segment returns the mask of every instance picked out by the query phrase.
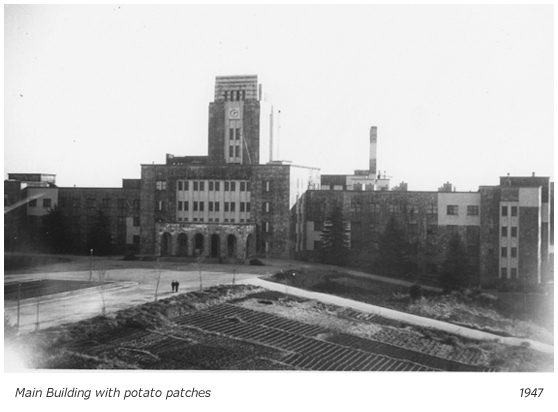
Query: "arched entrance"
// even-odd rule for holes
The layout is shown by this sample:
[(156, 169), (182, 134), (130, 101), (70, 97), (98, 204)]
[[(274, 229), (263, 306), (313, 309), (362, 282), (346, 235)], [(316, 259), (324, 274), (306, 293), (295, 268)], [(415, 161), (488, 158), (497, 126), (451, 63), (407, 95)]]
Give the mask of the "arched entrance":
[(212, 258), (216, 258), (220, 257), (220, 238), (218, 234), (213, 234), (211, 237), (211, 256)]
[(246, 258), (247, 258), (255, 255), (256, 249), (255, 245), (256, 247), (254, 236), (250, 233), (247, 237), (246, 242), (246, 250), (245, 248)]
[(178, 247), (178, 256), (187, 256), (188, 254), (188, 240), (186, 235), (182, 233), (178, 235), (177, 239)]
[(204, 238), (202, 234), (198, 233), (195, 235), (194, 242), (194, 250), (196, 255), (202, 255), (204, 251)]
[(162, 234), (161, 245), (161, 256), (168, 256), (172, 254), (172, 238), (170, 234), (166, 232)]
[(227, 256), (232, 257), (236, 257), (237, 247), (237, 240), (235, 236), (231, 234), (232, 235), (228, 235), (227, 240)]

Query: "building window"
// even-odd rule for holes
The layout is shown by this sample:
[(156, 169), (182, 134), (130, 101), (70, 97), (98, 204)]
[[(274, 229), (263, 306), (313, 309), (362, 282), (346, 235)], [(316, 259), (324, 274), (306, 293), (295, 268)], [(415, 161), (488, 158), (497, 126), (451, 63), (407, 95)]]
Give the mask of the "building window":
[(215, 191), (220, 191), (220, 183), (221, 182), (217, 181), (215, 183)]
[(231, 218), (230, 221), (230, 223), (235, 223), (235, 219), (233, 218)]
[(516, 258), (517, 256), (517, 247), (512, 247), (511, 250), (511, 256), (512, 258)]
[(271, 226), (270, 222), (266, 222), (268, 221), (264, 222), (263, 223), (263, 228), (264, 232), (269, 233), (271, 232)]
[(240, 191), (242, 192), (246, 191), (246, 182), (240, 182)]
[(179, 191), (183, 191), (183, 183), (182, 181), (178, 181), (178, 189)]
[(158, 201), (157, 204), (157, 209), (158, 211), (162, 211), (163, 209), (163, 203), (162, 201)]
[(503, 237), (507, 237), (508, 235), (508, 227), (506, 226), (502, 226), (501, 229), (501, 236)]
[(90, 208), (95, 208), (96, 206), (96, 199), (90, 198), (88, 198), (87, 201), (87, 207)]
[(224, 202), (224, 211), (227, 212), (229, 211), (229, 202)]
[(213, 212), (213, 203), (214, 202), (210, 201), (208, 203), (208, 210), (211, 212)]
[(433, 203), (432, 203), (427, 206), (427, 214), (432, 215), (438, 214), (438, 208), (437, 204)]
[(139, 227), (140, 225), (140, 218), (138, 217), (134, 217), (133, 220), (133, 226), (135, 227)]
[(199, 209), (200, 211), (204, 211), (204, 206), (205, 202), (201, 201), (200, 203), (199, 201)]
[(512, 217), (516, 217), (517, 216), (518, 208), (517, 206), (511, 206), (511, 215)]
[(224, 183), (224, 191), (229, 191), (230, 182), (226, 181)]
[(50, 199), (43, 199), (43, 208), (50, 208), (51, 206), (51, 204), (52, 200)]
[(458, 205), (447, 205), (447, 215), (458, 215)]
[(448, 224), (447, 229), (448, 236), (453, 237), (451, 236), (457, 235), (459, 234), (458, 230), (458, 226), (456, 225), (449, 225)]
[(29, 207), (37, 207), (37, 201), (35, 198), (33, 201), (32, 199), (29, 203)]
[(245, 212), (245, 202), (240, 202), (240, 212)]
[(507, 268), (503, 267), (501, 269), (501, 278), (507, 278)]
[(188, 211), (189, 209), (189, 201), (184, 201), (184, 211)]
[(246, 212), (250, 212), (250, 202), (247, 202), (246, 205)]
[(210, 191), (214, 191), (214, 183), (213, 181), (209, 181), (208, 186), (208, 190)]
[(231, 212), (235, 212), (235, 207), (236, 203), (234, 202), (230, 202), (230, 210)]
[[(215, 202), (215, 212), (219, 212), (220, 210), (220, 202)], [(216, 221), (218, 221), (217, 218)]]
[(479, 206), (474, 205), (471, 205), (467, 206), (467, 215), (472, 216), (478, 216), (479, 214)]
[(199, 202), (195, 201), (193, 203), (193, 211), (198, 211), (198, 203)]
[(251, 183), (249, 180), (246, 184), (246, 189), (249, 193), (251, 190)]
[(265, 191), (268, 192), (270, 191), (270, 181), (266, 181), (265, 184)]
[(236, 182), (232, 181), (231, 184), (231, 191), (233, 191), (233, 193), (236, 189)]
[(200, 181), (199, 184), (199, 189), (200, 191), (204, 191), (204, 183), (205, 183), (204, 181)]
[(188, 191), (189, 189), (189, 181), (184, 181), (184, 191)]
[(166, 190), (166, 181), (157, 181), (156, 184), (156, 189), (159, 190)]
[(183, 209), (183, 203), (182, 201), (178, 201), (178, 211), (182, 211)]
[(511, 237), (517, 237), (517, 227), (511, 227)]
[(502, 206), (501, 211), (501, 215), (503, 216), (507, 216), (508, 214), (508, 209), (507, 205), (503, 205), (505, 206)]
[(507, 247), (502, 247), (501, 250), (501, 257), (507, 257)]
[(194, 181), (193, 184), (193, 191), (198, 191), (198, 181)]
[(229, 140), (234, 140), (234, 130), (233, 128), (229, 128)]
[(227, 101), (228, 99), (228, 91), (224, 91), (224, 100)]

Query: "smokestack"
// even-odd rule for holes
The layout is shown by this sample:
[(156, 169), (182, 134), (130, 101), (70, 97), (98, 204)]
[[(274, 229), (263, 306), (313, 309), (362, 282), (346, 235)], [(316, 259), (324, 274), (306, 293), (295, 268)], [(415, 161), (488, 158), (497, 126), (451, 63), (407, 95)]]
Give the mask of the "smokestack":
[(369, 170), (369, 176), (376, 176), (377, 166), (377, 126), (372, 126), (370, 130), (370, 147)]
[(273, 106), (271, 106), (270, 121), (270, 133), (269, 152), (269, 161), (272, 162), (273, 160)]

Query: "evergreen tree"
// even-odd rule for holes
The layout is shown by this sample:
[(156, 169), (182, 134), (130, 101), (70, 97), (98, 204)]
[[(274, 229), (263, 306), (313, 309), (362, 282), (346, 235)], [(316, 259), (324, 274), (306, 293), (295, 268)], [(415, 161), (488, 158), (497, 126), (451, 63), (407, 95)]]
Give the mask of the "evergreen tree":
[(470, 277), (468, 272), (467, 263), (468, 261), (466, 248), (461, 238), (458, 234), (454, 234), (449, 241), (447, 247), (445, 255), (445, 259), (442, 265), (441, 282), (443, 288), (445, 292), (466, 287), (470, 282)]
[(399, 275), (407, 273), (410, 269), (408, 254), (408, 245), (405, 238), (405, 233), (393, 215), (388, 222), (384, 231), (380, 237), (379, 246), (379, 255), (377, 261), (379, 272), (392, 275)]
[(110, 218), (100, 209), (95, 216), (89, 229), (88, 240), (88, 248), (93, 250), (93, 254), (102, 256), (110, 254), (112, 251), (112, 238), (110, 228)]
[(343, 265), (347, 263), (349, 252), (349, 242), (348, 231), (344, 222), (341, 208), (337, 207), (333, 209), (333, 211), (329, 218), (329, 225), (325, 225), (321, 236), (320, 261), (324, 263), (339, 265)]
[(48, 211), (48, 214), (43, 217), (42, 224), (42, 230), (43, 238), (49, 251), (52, 253), (66, 253), (70, 252), (73, 244), (67, 223), (67, 219), (63, 211), (59, 209), (57, 205), (56, 205)]

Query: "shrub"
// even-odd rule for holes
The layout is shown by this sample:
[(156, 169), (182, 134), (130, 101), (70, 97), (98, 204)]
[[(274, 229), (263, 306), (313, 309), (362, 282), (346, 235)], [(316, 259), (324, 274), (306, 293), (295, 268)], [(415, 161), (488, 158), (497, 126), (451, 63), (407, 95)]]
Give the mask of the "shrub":
[(423, 295), (423, 290), (421, 285), (417, 283), (414, 283), (410, 288), (409, 293), (412, 300), (416, 300), (422, 297)]
[(259, 260), (257, 259), (251, 259), (249, 262), (250, 265), (257, 266), (264, 266), (266, 265)]

